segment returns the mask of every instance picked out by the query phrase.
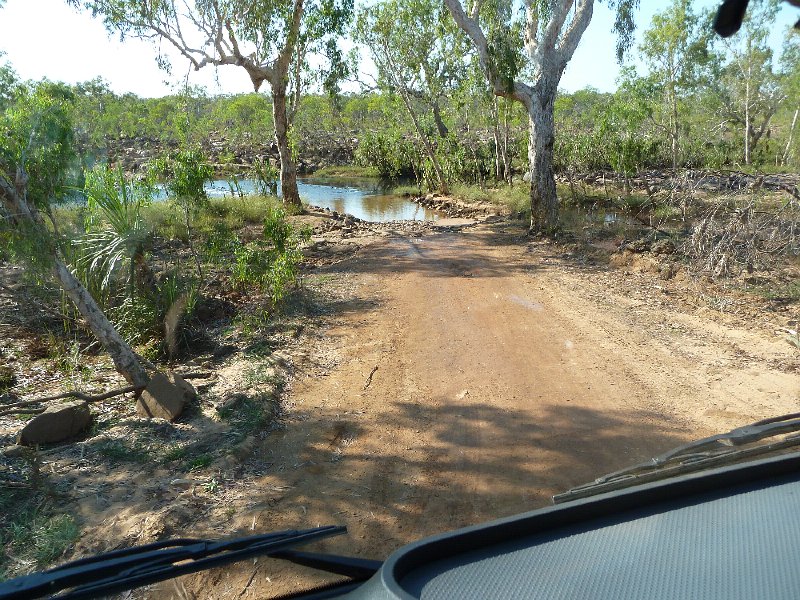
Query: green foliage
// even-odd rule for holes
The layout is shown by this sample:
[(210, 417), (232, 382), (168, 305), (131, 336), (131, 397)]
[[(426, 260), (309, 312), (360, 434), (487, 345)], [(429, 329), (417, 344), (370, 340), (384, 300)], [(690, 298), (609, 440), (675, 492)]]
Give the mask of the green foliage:
[(243, 242), (225, 222), (216, 222), (212, 228), (206, 232), (203, 247), (203, 256), (207, 262), (230, 268), (230, 279), (234, 286), (242, 289), (255, 288), (268, 292), (272, 303), (276, 305), (280, 303), (297, 280), (299, 265), (303, 258), (301, 248), (310, 238), (310, 229), (296, 230), (288, 220), (285, 210), (275, 201), (264, 206), (263, 231), (261, 238), (249, 243)]
[(379, 70), (380, 80), (386, 89), (409, 94), (423, 103), (430, 110), (457, 87), (465, 75), (468, 48), (465, 38), (442, 3), (431, 0), (402, 1), (398, 0), (384, 0), (379, 3), (364, 7), (359, 11), (354, 36), (356, 40), (368, 46)]
[(206, 162), (205, 156), (200, 150), (191, 149), (182, 150), (156, 160), (152, 166), (152, 170), (165, 180), (165, 186), (171, 199), (188, 213), (195, 214), (207, 204), (208, 198), (204, 188), (205, 183), (211, 180), (213, 176), (213, 169)]
[[(421, 186), (434, 190), (439, 184), (438, 179), (430, 160), (413, 142), (400, 134), (391, 132), (368, 133), (362, 138), (356, 151), (355, 160), (361, 166), (374, 168), (381, 178), (392, 180), (405, 178), (417, 180)], [(475, 138), (459, 138), (453, 135), (435, 140), (434, 152), (447, 180), (471, 183), (479, 183), (485, 181), (494, 170), (494, 156), (492, 146)]]
[[(26, 200), (33, 208), (49, 215), (53, 206), (68, 198), (70, 189), (78, 177), (71, 124), (74, 97), (67, 86), (46, 81), (23, 84), (18, 82), (10, 67), (4, 67), (0, 76), (0, 179), (12, 188), (25, 182)], [(30, 266), (32, 273), (45, 274), (52, 263), (53, 250), (61, 241), (55, 233), (33, 221), (15, 216), (16, 209), (0, 201), (0, 241), (3, 253), (8, 259)], [(18, 174), (24, 178), (18, 181)]]
[(381, 178), (394, 179), (405, 177), (413, 177), (417, 176), (420, 157), (417, 147), (396, 130), (387, 132), (368, 132), (359, 140), (354, 159), (359, 166), (375, 168)]
[(253, 162), (250, 170), (250, 174), (255, 184), (256, 193), (263, 196), (277, 196), (277, 188), (280, 175), (278, 171), (269, 161), (257, 157)]
[(5, 109), (0, 116), (0, 138), (4, 139), (0, 147), (0, 177), (13, 182), (18, 167), (24, 168), (28, 176), (27, 199), (38, 208), (46, 210), (49, 205), (63, 202), (76, 174), (74, 144), (71, 117), (75, 99), (71, 90), (64, 84), (43, 81), (35, 84), (13, 86)]
[[(86, 287), (101, 305), (109, 306), (113, 298), (120, 294), (117, 285), (121, 285), (127, 295), (132, 296), (137, 286), (137, 268), (143, 269), (144, 255), (152, 239), (152, 234), (142, 218), (142, 209), (150, 203), (152, 188), (147, 183), (137, 182), (126, 178), (121, 168), (111, 169), (103, 165), (98, 165), (86, 172), (84, 191), (86, 199), (85, 223), (86, 233), (76, 240), (68, 257)], [(138, 283), (140, 293), (143, 283), (140, 277)]]
[(612, 169), (627, 176), (631, 176), (646, 165), (655, 163), (659, 148), (659, 140), (653, 137), (642, 135), (642, 127), (650, 115), (650, 110), (646, 100), (647, 92), (643, 87), (642, 80), (624, 81), (624, 82), (609, 104), (605, 113), (603, 114), (598, 132), (604, 146), (606, 158)]
[(106, 313), (117, 329), (133, 344), (145, 344), (154, 340), (161, 340), (164, 333), (164, 319), (170, 308), (180, 299), (186, 303), (183, 313), (190, 313), (196, 300), (198, 286), (190, 276), (178, 276), (178, 269), (168, 269), (157, 278), (151, 271), (148, 255), (154, 236), (153, 230), (145, 218), (145, 212), (151, 209), (152, 184), (147, 181), (136, 181), (126, 177), (120, 168), (112, 169), (98, 165), (85, 173), (85, 233), (75, 240), (71, 247), (68, 257), (78, 276)]
[(10, 64), (5, 63), (0, 66), (0, 112), (4, 111), (10, 105), (17, 93), (17, 88), (20, 84), (19, 78)]
[[(494, 151), (492, 146), (476, 137), (460, 136), (450, 135), (437, 141), (436, 153), (448, 181), (458, 181), (466, 183), (481, 183), (491, 176), (494, 169)], [(431, 167), (426, 160), (422, 167), (423, 178), (431, 188), (436, 187), (436, 179)]]
[(515, 81), (523, 70), (525, 65), (525, 58), (521, 47), (519, 43), (521, 39), (520, 31), (521, 27), (520, 23), (510, 23), (493, 21), (488, 36), (488, 48), (490, 60), (488, 67), (490, 71), (498, 76), (501, 82), (501, 86), (504, 91), (509, 93), (513, 91)]
[(232, 272), (233, 282), (238, 286), (247, 286), (254, 285), (269, 292), (273, 303), (278, 304), (285, 296), (289, 289), (297, 280), (299, 264), (302, 260), (301, 245), (310, 239), (310, 230), (297, 231), (286, 219), (286, 214), (282, 208), (278, 207), (269, 211), (264, 220), (264, 231), (261, 239), (249, 244), (239, 244), (234, 247), (235, 262)]
[(608, 0), (608, 4), (615, 12), (615, 19), (613, 29), (613, 33), (617, 36), (616, 49), (616, 55), (618, 63), (622, 63), (626, 53), (633, 45), (636, 24), (634, 17), (641, 0)]

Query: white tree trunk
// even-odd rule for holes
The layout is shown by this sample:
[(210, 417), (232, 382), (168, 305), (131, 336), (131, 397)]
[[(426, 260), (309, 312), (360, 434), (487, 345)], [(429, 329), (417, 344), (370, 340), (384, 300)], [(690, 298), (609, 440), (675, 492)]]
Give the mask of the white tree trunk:
[(782, 159), (782, 164), (785, 165), (787, 164), (789, 158), (792, 145), (793, 137), (798, 116), (798, 113), (800, 113), (800, 109), (795, 109), (793, 117), (791, 124), (789, 135)]
[(563, 73), (592, 17), (594, 0), (561, 0), (551, 3), (545, 27), (538, 21), (542, 15), (541, 2), (525, 2), (524, 46), (532, 75), (531, 85), (516, 79), (509, 85), (506, 74), (498, 72), (488, 41), (479, 23), (481, 2), (477, 1), (473, 3), (468, 15), (460, 0), (443, 0), (457, 25), (467, 34), (477, 51), (481, 65), (495, 94), (519, 101), (525, 106), (529, 116), (530, 129), (529, 155), (531, 175), (531, 227), (533, 231), (552, 229), (558, 225), (558, 201), (553, 169), (554, 125), (553, 110), (558, 84)]
[(96, 337), (111, 357), (117, 370), (130, 384), (139, 388), (145, 388), (150, 379), (136, 354), (126, 341), (122, 338), (88, 291), (60, 259), (54, 256), (52, 271), (63, 290), (72, 301)]
[(538, 90), (543, 95), (535, 97), (529, 108), (529, 145), (528, 154), (531, 171), (531, 186), (530, 190), (531, 206), (531, 231), (550, 231), (558, 225), (559, 213), (559, 206), (553, 168), (553, 154), (555, 137), (554, 112), (555, 90), (544, 91)]
[(273, 117), (275, 128), (275, 137), (278, 148), (280, 163), (280, 173), (281, 191), (284, 205), (296, 208), (302, 208), (297, 182), (297, 171), (289, 140), (289, 122), (287, 110), (286, 87), (280, 83), (272, 87), (273, 109)]

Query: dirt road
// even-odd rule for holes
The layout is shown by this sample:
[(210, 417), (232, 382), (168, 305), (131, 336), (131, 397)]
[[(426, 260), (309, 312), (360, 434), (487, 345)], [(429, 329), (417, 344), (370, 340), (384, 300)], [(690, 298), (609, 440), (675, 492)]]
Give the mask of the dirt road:
[[(461, 232), (380, 242), (317, 274), (347, 289), (323, 310), (324, 329), (296, 373), (285, 414), (285, 428), (265, 439), (260, 451), (271, 466), (268, 475), (253, 483), (254, 495), (236, 518), (240, 525), (263, 531), (335, 523), (348, 525), (350, 535), (317, 546), (327, 550), (383, 559), (397, 546), (429, 534), (547, 505), (552, 494), (657, 454), (683, 442), (767, 416), (800, 410), (800, 387), (792, 348), (768, 331), (727, 325), (703, 310), (680, 308), (659, 280), (586, 265), (551, 246), (529, 242), (511, 225), (480, 225)], [(259, 597), (296, 588), (304, 576), (261, 562), (195, 577), (183, 589), (202, 597)]]

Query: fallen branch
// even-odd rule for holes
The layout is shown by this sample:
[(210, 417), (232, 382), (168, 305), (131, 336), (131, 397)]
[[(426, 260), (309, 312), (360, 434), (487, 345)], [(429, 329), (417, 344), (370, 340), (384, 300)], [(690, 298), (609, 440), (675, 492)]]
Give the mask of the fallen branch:
[(176, 373), (185, 380), (192, 379), (205, 379), (212, 378), (215, 374), (212, 372), (194, 372), (190, 373), (183, 374), (179, 373)]
[(0, 412), (0, 416), (15, 414), (41, 414), (47, 409), (43, 407), (38, 407), (36, 408), (23, 408), (13, 409), (6, 411)]
[(32, 486), (29, 484), (21, 482), (0, 482), (0, 487), (4, 488), (15, 489), (31, 489)]
[(98, 402), (113, 397), (127, 393), (134, 392), (140, 389), (136, 386), (127, 386), (127, 387), (111, 390), (102, 394), (96, 395), (91, 395), (76, 391), (72, 391), (52, 396), (16, 402), (4, 406), (5, 410), (0, 411), (0, 416), (4, 416), (10, 414), (33, 414), (42, 412), (46, 409), (40, 408), (25, 408), (52, 401), (65, 398), (72, 397), (82, 400), (88, 403)]
[(367, 379), (363, 388), (363, 390), (366, 390), (370, 385), (372, 381), (373, 376), (378, 369), (378, 365), (374, 366), (369, 375)]

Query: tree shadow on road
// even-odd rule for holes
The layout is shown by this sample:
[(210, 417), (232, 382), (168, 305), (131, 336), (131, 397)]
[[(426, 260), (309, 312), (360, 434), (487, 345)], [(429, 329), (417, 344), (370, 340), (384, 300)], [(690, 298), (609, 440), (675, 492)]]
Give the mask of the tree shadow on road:
[[(550, 495), (616, 470), (643, 461), (687, 441), (686, 432), (651, 413), (639, 411), (609, 413), (568, 405), (548, 405), (534, 415), (528, 410), (510, 410), (479, 402), (438, 403), (434, 400), (429, 403), (397, 402), (369, 422), (364, 415), (317, 410), (295, 414), (283, 439), (269, 441), (274, 457), (273, 469), (260, 484), (282, 492), (252, 499), (251, 512), (245, 511), (241, 523), (256, 522), (281, 529), (331, 523), (348, 525), (349, 535), (314, 544), (314, 550), (383, 559), (395, 549), (411, 541), (437, 533), (550, 505)], [(291, 447), (303, 440), (292, 456), (279, 456), (283, 448)]]
[(509, 260), (493, 252), (492, 246), (484, 242), (482, 234), (441, 233), (419, 238), (394, 238), (382, 243), (373, 245), (361, 250), (357, 255), (330, 267), (324, 267), (324, 272), (367, 273), (383, 275), (414, 273), (432, 277), (503, 277), (530, 271), (531, 265)]

